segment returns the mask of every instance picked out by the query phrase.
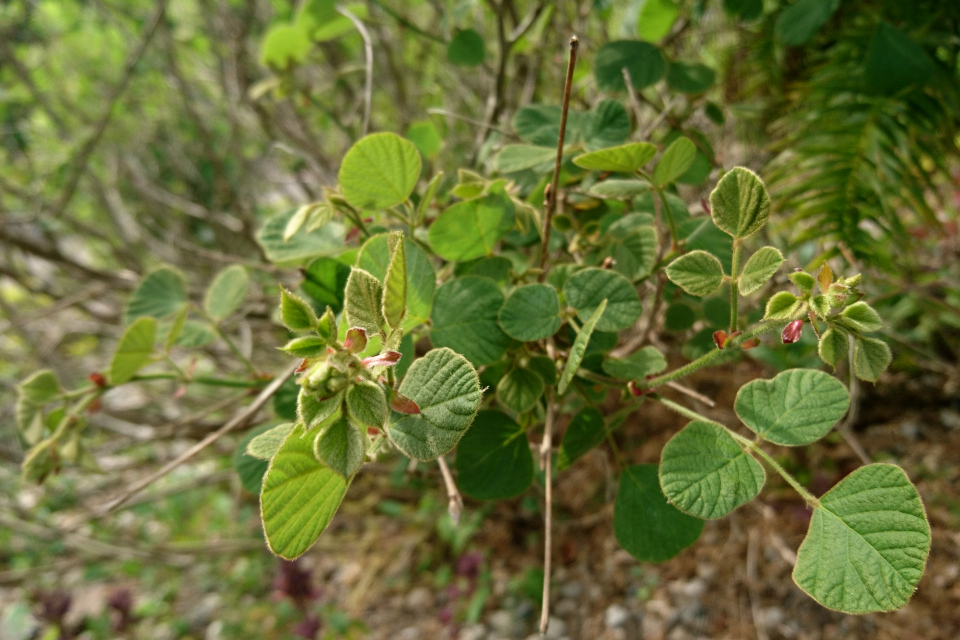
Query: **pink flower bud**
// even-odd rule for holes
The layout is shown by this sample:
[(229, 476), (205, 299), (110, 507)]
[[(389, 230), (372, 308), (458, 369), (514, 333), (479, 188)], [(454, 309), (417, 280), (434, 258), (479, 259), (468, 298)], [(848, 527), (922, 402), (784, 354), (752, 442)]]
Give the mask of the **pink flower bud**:
[(357, 353), (361, 352), (366, 348), (367, 342), (367, 338), (366, 329), (359, 327), (355, 327), (348, 330), (346, 336), (344, 343), (345, 348), (352, 353)]
[(713, 333), (713, 340), (717, 348), (722, 350), (724, 348), (727, 337), (727, 333), (722, 330), (718, 330)]
[(796, 343), (800, 338), (802, 333), (803, 321), (802, 319), (797, 319), (788, 324), (783, 330), (781, 336), (783, 344), (789, 344)]
[(365, 367), (369, 368), (375, 366), (391, 366), (396, 364), (401, 358), (401, 354), (396, 351), (387, 351), (376, 356), (364, 358), (361, 362)]

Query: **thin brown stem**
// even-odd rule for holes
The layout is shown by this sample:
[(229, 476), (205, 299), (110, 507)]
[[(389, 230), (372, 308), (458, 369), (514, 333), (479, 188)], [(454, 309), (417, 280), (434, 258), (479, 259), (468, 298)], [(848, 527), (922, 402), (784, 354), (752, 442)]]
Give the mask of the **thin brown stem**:
[(552, 549), (552, 440), (556, 409), (552, 387), (547, 389), (545, 396), (546, 402), (546, 414), (543, 440), (540, 449), (540, 463), (545, 475), (544, 483), (545, 487), (544, 536), (544, 577), (542, 597), (542, 608), (539, 629), (541, 635), (545, 635), (549, 623), (551, 563)]

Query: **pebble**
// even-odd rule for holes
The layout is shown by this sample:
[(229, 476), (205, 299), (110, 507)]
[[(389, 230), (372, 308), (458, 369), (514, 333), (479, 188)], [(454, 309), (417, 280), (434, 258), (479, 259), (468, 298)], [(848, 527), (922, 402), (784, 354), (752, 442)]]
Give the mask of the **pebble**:
[(766, 629), (770, 630), (775, 628), (782, 624), (785, 620), (786, 616), (783, 610), (780, 607), (772, 606), (761, 608), (758, 613), (758, 623)]
[(624, 626), (630, 618), (630, 612), (624, 607), (620, 605), (615, 604), (608, 606), (604, 613), (604, 623), (607, 628), (616, 628)]
[(568, 617), (568, 618), (576, 614), (578, 608), (578, 604), (574, 599), (566, 598), (557, 602), (553, 607), (554, 612), (559, 616)]
[(517, 621), (513, 614), (509, 611), (500, 609), (490, 614), (488, 622), (492, 630), (498, 634), (508, 636), (513, 636), (518, 626)]
[(405, 599), (405, 607), (412, 611), (423, 613), (433, 605), (434, 601), (434, 597), (431, 591), (427, 587), (420, 586), (411, 590), (407, 595)]
[(566, 623), (558, 617), (550, 616), (547, 631), (545, 637), (550, 640), (559, 640), (565, 636), (566, 636)]
[(920, 437), (921, 429), (918, 423), (911, 420), (903, 422), (900, 426), (900, 431), (903, 436), (911, 440), (916, 440)]
[(580, 597), (583, 592), (583, 584), (577, 581), (574, 581), (563, 585), (560, 589), (560, 594), (565, 598), (570, 598), (574, 599)]
[(944, 427), (951, 430), (960, 428), (960, 412), (947, 408), (939, 410), (939, 418)]
[[(457, 636), (457, 640), (483, 640), (486, 638), (488, 631), (486, 627), (482, 624), (475, 624), (464, 627)], [(414, 640), (420, 637), (418, 633), (410, 637), (410, 640)]]

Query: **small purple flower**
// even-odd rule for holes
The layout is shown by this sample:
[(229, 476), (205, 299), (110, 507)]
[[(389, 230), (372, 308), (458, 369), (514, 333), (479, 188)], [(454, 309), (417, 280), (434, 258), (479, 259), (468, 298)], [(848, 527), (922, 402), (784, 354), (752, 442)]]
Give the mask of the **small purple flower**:
[(783, 330), (781, 336), (783, 344), (789, 344), (796, 343), (800, 338), (802, 333), (803, 321), (802, 319), (797, 319), (788, 324)]

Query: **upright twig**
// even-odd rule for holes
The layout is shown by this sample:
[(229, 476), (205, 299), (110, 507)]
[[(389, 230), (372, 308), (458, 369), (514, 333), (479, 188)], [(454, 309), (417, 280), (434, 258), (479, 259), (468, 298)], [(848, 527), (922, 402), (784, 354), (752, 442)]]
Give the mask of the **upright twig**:
[(361, 135), (364, 136), (368, 134), (372, 99), (373, 81), (373, 52), (372, 41), (369, 33), (363, 23), (357, 16), (347, 9), (341, 6), (337, 6), (336, 11), (346, 17), (354, 24), (364, 41), (365, 63), (364, 108)]
[(546, 390), (545, 398), (546, 402), (546, 412), (544, 434), (540, 449), (540, 465), (545, 474), (544, 549), (544, 578), (542, 594), (542, 605), (539, 629), (541, 636), (545, 635), (549, 624), (551, 564), (552, 548), (552, 439), (556, 408), (553, 396), (553, 388), (551, 387)]
[(552, 180), (545, 192), (543, 229), (541, 250), (539, 260), (539, 266), (542, 270), (539, 280), (545, 280), (546, 270), (546, 261), (548, 252), (552, 221), (557, 202), (557, 193), (559, 186), (559, 176), (561, 168), (567, 118), (579, 42), (577, 36), (571, 36), (569, 43), (569, 57), (565, 83), (555, 165)]
[(448, 466), (443, 456), (440, 456), (437, 460), (446, 489), (449, 500), (448, 511), (455, 525), (459, 525), (460, 520), (464, 505), (463, 500)]

